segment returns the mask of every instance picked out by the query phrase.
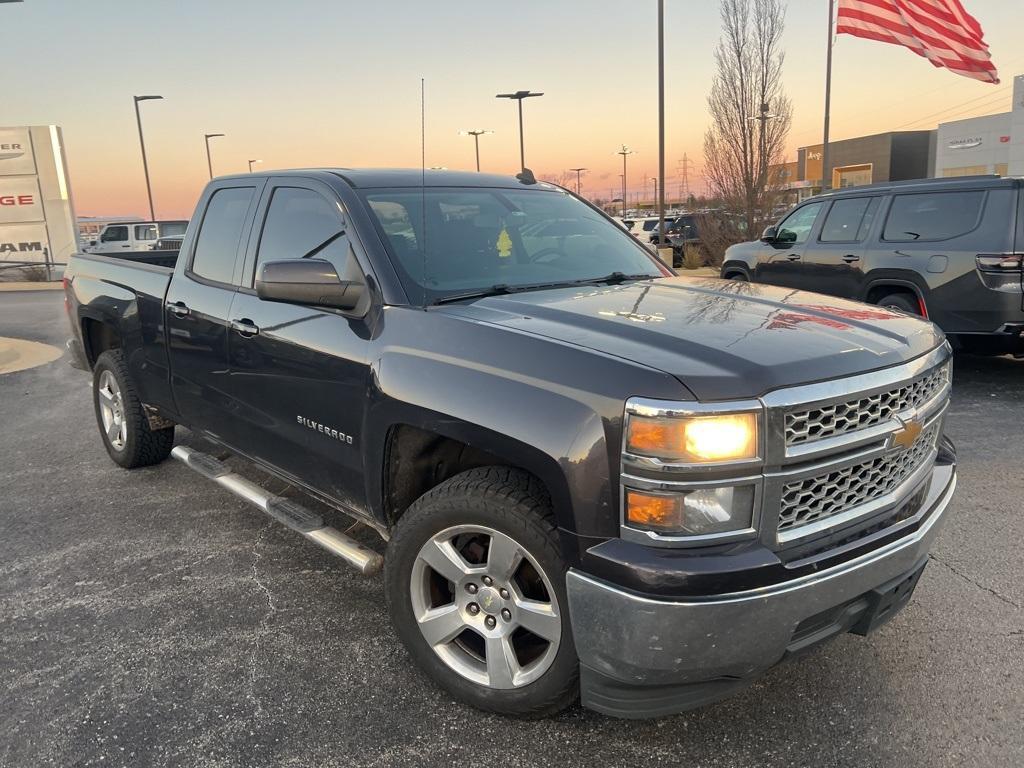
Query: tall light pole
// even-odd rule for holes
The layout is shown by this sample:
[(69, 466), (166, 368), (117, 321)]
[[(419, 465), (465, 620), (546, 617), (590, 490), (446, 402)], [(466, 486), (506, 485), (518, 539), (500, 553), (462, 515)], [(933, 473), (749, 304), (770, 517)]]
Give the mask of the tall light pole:
[(161, 100), (163, 97), (159, 95), (145, 95), (141, 96), (133, 96), (135, 110), (145, 177), (150, 214), (150, 220), (155, 222), (155, 215), (146, 153), (143, 135), (139, 105), (140, 101), (155, 100)]
[(488, 130), (470, 130), (466, 131), (459, 131), (459, 135), (468, 135), (473, 136), (475, 145), (476, 167), (476, 171), (480, 172), (479, 137), (482, 135), (492, 134), (495, 132)]
[(826, 67), (826, 81), (824, 105), (823, 143), (822, 156), (822, 191), (828, 191), (831, 187), (832, 175), (829, 171), (830, 157), (829, 141), (830, 119), (830, 109), (833, 36), (834, 0), (829, 0), (829, 8)]
[(522, 90), (512, 93), (497, 94), (495, 98), (506, 98), (518, 101), (519, 130), (521, 162), (521, 168), (525, 170), (524, 134), (523, 129), (523, 110), (522, 103), (525, 98), (544, 96), (543, 92), (534, 93), (527, 90)]
[(225, 134), (219, 133), (214, 133), (210, 134), (204, 134), (206, 152), (208, 163), (209, 178), (212, 180), (213, 176), (212, 169), (212, 163), (209, 142), (210, 138), (226, 136)]
[(577, 168), (568, 169), (577, 173), (577, 181), (576, 194), (579, 196), (581, 193), (581, 173), (589, 169), (584, 167)]
[[(658, 191), (659, 189), (659, 181), (657, 177), (651, 177), (651, 181), (653, 182), (654, 186), (654, 196), (655, 204), (656, 206), (659, 199)], [(663, 222), (663, 208), (659, 208), (660, 213), (659, 214), (661, 222)], [(659, 232), (660, 235), (660, 229)]]
[(253, 173), (253, 164), (256, 163), (260, 163), (264, 162), (260, 159), (249, 159), (248, 162), (249, 173)]
[(627, 156), (635, 153), (634, 151), (629, 149), (624, 143), (621, 149), (615, 153), (622, 156), (623, 163), (622, 186), (623, 214), (624, 216), (627, 204), (626, 191), (627, 185), (626, 181), (627, 177)]
[(664, 198), (665, 162), (665, 118), (664, 95), (665, 91), (664, 76), (664, 0), (658, 0), (658, 97), (659, 131), (659, 174), (661, 194), (658, 198), (658, 186), (656, 186), (655, 194), (658, 199), (659, 219), (659, 247), (663, 244), (665, 237), (665, 202)]

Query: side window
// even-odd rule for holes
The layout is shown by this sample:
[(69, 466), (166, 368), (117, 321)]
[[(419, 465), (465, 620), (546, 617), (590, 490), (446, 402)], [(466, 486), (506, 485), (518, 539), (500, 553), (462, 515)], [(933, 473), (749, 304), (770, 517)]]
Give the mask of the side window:
[(966, 234), (977, 226), (985, 195), (985, 191), (967, 191), (963, 192), (944, 192), (898, 195), (894, 197), (884, 228), (883, 240), (896, 242), (910, 242), (920, 240), (943, 240)]
[(777, 230), (776, 242), (796, 245), (806, 242), (816, 219), (825, 203), (819, 202), (805, 205), (792, 212), (782, 223)]
[(879, 198), (864, 198), (837, 199), (832, 205), (824, 222), (819, 240), (823, 242), (859, 242), (865, 238), (869, 230)]
[(122, 242), (128, 240), (128, 226), (112, 226), (105, 229), (100, 238), (101, 242)]
[(231, 283), (239, 241), (254, 192), (254, 187), (219, 188), (211, 197), (203, 218), (196, 244), (191, 269), (195, 275), (217, 282)]
[(155, 225), (140, 225), (135, 227), (135, 240), (153, 240), (157, 239), (157, 229)]
[(330, 260), (341, 275), (349, 252), (343, 218), (337, 206), (315, 191), (302, 188), (280, 187), (274, 190), (267, 211), (258, 247), (254, 277), (259, 274), (260, 265), (267, 261), (306, 258), (322, 258)]

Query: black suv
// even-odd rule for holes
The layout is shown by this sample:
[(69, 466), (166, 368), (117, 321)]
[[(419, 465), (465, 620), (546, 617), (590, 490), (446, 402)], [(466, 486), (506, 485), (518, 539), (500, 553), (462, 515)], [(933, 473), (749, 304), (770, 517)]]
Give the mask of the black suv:
[(767, 228), (759, 241), (741, 243), (727, 250), (720, 275), (726, 279), (749, 280), (851, 298), (928, 317), (969, 351), (985, 354), (1024, 353), (1024, 308), (1022, 290), (1022, 263), (1024, 256), (1024, 179), (981, 176), (881, 184), (844, 189), (813, 197), (791, 210), (777, 226)]

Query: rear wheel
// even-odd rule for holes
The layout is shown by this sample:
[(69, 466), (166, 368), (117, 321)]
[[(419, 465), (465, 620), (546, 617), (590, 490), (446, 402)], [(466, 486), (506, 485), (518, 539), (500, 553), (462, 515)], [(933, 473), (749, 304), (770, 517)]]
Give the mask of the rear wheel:
[(578, 664), (569, 622), (565, 583), (566, 564), (562, 558), (548, 494), (533, 477), (512, 469), (493, 467), (466, 471), (425, 494), (404, 515), (388, 546), (385, 575), (387, 599), (396, 629), (416, 663), (441, 686), (460, 699), (479, 708), (505, 714), (532, 717), (550, 715), (568, 706), (577, 696)]
[(739, 281), (744, 282), (749, 281), (747, 277), (744, 273), (740, 272), (736, 272), (728, 275), (726, 279), (735, 281)]
[(919, 303), (910, 294), (904, 293), (894, 293), (882, 297), (875, 303), (879, 306), (900, 311), (904, 313), (921, 316)]
[(94, 370), (93, 392), (94, 406), (98, 427), (107, 452), (115, 463), (128, 469), (159, 463), (169, 455), (173, 446), (174, 426), (154, 430), (150, 428), (148, 419), (132, 384), (121, 351), (114, 349), (102, 353), (97, 360)]

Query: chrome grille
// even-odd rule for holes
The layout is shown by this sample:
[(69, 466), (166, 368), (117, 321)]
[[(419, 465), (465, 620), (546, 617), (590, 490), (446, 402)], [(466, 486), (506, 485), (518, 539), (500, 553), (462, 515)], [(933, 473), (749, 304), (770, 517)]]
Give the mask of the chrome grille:
[(947, 362), (916, 379), (891, 390), (843, 402), (817, 406), (813, 408), (787, 413), (785, 417), (785, 441), (787, 446), (798, 445), (852, 432), (882, 423), (905, 410), (918, 407), (931, 401), (950, 379), (950, 364)]
[(815, 522), (862, 505), (893, 491), (929, 458), (936, 444), (941, 422), (936, 421), (922, 433), (910, 448), (853, 465), (831, 470), (820, 475), (786, 484), (783, 488), (778, 530), (782, 531)]

